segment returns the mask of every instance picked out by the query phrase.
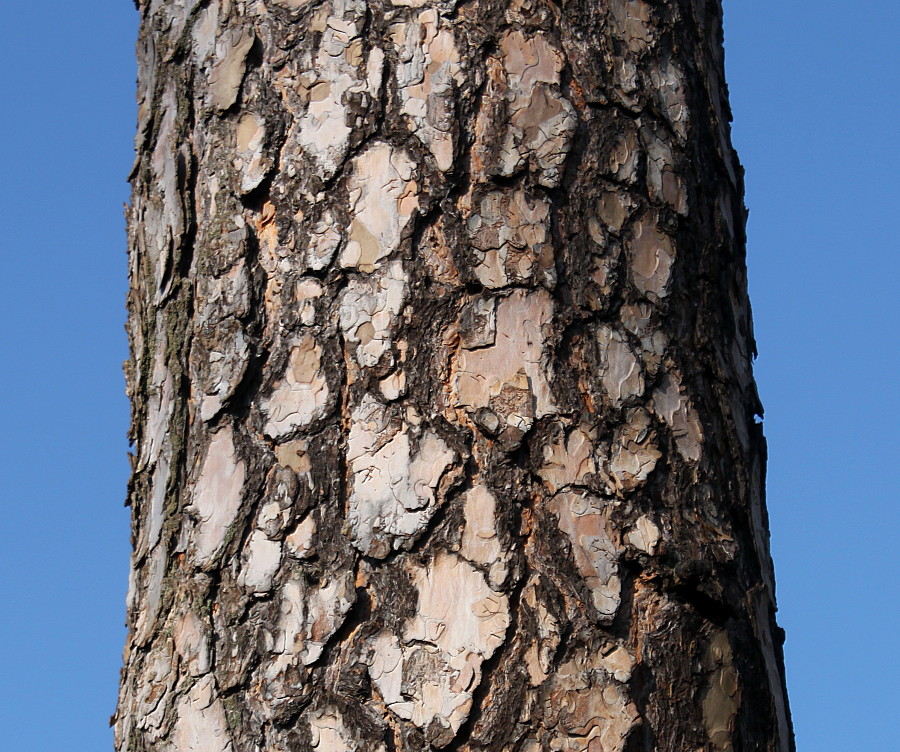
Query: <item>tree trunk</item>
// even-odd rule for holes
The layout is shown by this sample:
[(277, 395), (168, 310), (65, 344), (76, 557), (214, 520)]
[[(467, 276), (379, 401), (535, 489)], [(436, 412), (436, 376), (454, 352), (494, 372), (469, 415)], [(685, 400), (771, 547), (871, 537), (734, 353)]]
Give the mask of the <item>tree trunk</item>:
[(751, 367), (753, 344), (746, 288), (741, 169), (730, 146), (719, 1), (570, 0), (559, 5), (545, 0), (371, 0), (144, 0), (139, 45), (139, 126), (130, 218), (129, 391), (133, 406), (133, 561), (116, 743), (120, 752), (317, 752), (454, 750), (604, 752), (792, 749), (763, 492), (765, 449)]

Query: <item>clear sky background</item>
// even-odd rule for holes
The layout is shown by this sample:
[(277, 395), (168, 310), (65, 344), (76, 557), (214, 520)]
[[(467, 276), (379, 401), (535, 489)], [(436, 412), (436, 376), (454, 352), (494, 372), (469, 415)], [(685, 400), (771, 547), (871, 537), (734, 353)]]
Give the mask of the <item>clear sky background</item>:
[[(898, 135), (900, 130), (898, 0), (850, 4), (839, 0), (726, 0), (726, 49), (736, 145), (747, 171), (750, 285), (760, 356), (756, 366), (770, 451), (768, 492), (781, 624), (785, 629), (788, 684), (799, 751), (897, 750), (900, 589), (898, 583), (900, 363)], [(124, 506), (128, 410), (120, 365), (127, 355), (123, 325), (126, 267), (123, 210), (133, 153), (136, 12), (129, 0), (45, 0), (39, 3), (4, 3), (0, 52), (0, 427), (0, 750), (7, 752), (88, 752), (112, 749), (107, 720), (114, 709), (122, 645), (129, 544), (128, 513)]]

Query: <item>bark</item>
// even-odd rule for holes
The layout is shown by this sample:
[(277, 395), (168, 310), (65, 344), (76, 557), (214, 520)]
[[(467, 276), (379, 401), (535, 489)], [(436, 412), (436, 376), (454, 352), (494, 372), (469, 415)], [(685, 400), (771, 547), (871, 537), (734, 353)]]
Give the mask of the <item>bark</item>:
[(763, 493), (765, 450), (750, 362), (754, 352), (746, 287), (742, 174), (730, 144), (718, 1), (372, 0), (144, 0), (139, 44), (139, 123), (129, 219), (130, 262), (128, 387), (133, 407), (133, 560), (116, 742), (119, 752), (220, 752), (486, 750), (591, 752), (792, 750)]

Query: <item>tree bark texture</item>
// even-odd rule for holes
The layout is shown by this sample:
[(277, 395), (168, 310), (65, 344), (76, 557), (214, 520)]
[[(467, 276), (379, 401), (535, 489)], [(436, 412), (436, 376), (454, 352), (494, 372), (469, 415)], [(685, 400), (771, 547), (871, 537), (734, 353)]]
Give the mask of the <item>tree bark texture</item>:
[(741, 170), (730, 145), (719, 3), (714, 0), (321, 0), (144, 0), (139, 44), (139, 127), (130, 219), (129, 390), (133, 405), (133, 562), (116, 741), (120, 752), (409, 752), (432, 749), (586, 752), (792, 751), (763, 492), (765, 448), (750, 365), (754, 349), (746, 288)]

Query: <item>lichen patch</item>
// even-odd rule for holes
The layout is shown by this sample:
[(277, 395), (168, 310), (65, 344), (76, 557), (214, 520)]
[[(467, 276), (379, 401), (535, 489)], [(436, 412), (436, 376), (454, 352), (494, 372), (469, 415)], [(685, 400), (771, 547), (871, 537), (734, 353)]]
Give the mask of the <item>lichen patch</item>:
[(246, 58), (255, 40), (254, 34), (248, 28), (234, 28), (226, 31), (216, 42), (216, 60), (209, 74), (209, 101), (212, 107), (220, 111), (227, 110), (236, 102), (246, 67)]
[(655, 443), (655, 434), (653, 430), (649, 413), (641, 407), (627, 412), (625, 422), (617, 427), (607, 465), (607, 473), (610, 480), (609, 493), (620, 495), (634, 490), (643, 485), (656, 466), (662, 455)]
[(700, 458), (703, 440), (703, 432), (699, 417), (693, 407), (689, 398), (682, 392), (680, 378), (676, 370), (664, 375), (660, 386), (653, 393), (652, 406), (655, 413), (664, 420), (671, 430), (677, 449), (684, 459), (696, 462)]
[(513, 284), (541, 283), (550, 288), (555, 285), (556, 275), (553, 250), (549, 229), (549, 204), (544, 200), (528, 196), (522, 188), (511, 191), (492, 191), (483, 197), (477, 210), (473, 210), (467, 221), (475, 259), (474, 274), (486, 288), (497, 289)]
[(639, 360), (631, 348), (625, 335), (618, 329), (605, 325), (600, 325), (597, 329), (597, 340), (600, 359), (599, 367), (601, 383), (605, 394), (613, 406), (618, 407), (643, 394), (645, 385), (643, 374)]
[(340, 257), (340, 266), (371, 273), (381, 266), (380, 262), (399, 246), (403, 231), (418, 206), (418, 191), (414, 176), (415, 164), (405, 152), (394, 148), (387, 143), (379, 142), (370, 147), (350, 163), (351, 176), (348, 182), (349, 203), (353, 218), (350, 223), (347, 243)]
[(624, 685), (610, 676), (608, 660), (599, 652), (582, 650), (558, 668), (549, 680), (548, 699), (545, 706), (548, 716), (543, 721), (553, 728), (548, 740), (552, 739), (549, 748), (555, 752), (623, 752), (632, 730), (640, 724), (639, 714)]
[[(450, 29), (441, 27), (441, 18), (435, 9), (422, 10), (411, 22), (394, 25), (391, 30), (399, 61), (396, 73), (398, 88), (402, 104), (401, 112), (410, 118), (410, 128), (425, 144), (431, 153), (439, 170), (446, 171), (452, 167), (455, 147), (456, 114), (454, 93), (457, 86), (463, 82), (459, 54), (456, 47), (454, 35)], [(417, 0), (404, 3), (416, 7), (425, 4)]]
[(527, 165), (535, 172), (537, 181), (547, 187), (555, 187), (561, 182), (563, 165), (570, 149), (577, 121), (574, 108), (568, 100), (559, 93), (560, 76), (563, 66), (563, 56), (551, 43), (548, 36), (541, 33), (529, 36), (520, 31), (511, 31), (500, 40), (500, 53), (507, 76), (506, 101), (508, 115), (498, 162), (494, 169), (501, 175), (510, 176)]
[(579, 426), (566, 431), (564, 427), (559, 426), (558, 431), (543, 447), (543, 463), (537, 472), (553, 494), (569, 485), (584, 485), (588, 476), (596, 473), (596, 465), (593, 458), (593, 443), (591, 435)]
[(384, 752), (385, 748), (383, 743), (368, 739), (360, 739), (359, 734), (349, 727), (340, 711), (334, 707), (322, 707), (309, 712), (304, 716), (309, 725), (311, 746), (317, 752), (354, 752), (364, 748), (373, 752)]
[(289, 579), (280, 590), (280, 617), (277, 624), (272, 652), (276, 656), (266, 672), (267, 676), (275, 676), (291, 664), (310, 665), (318, 659), (328, 641), (340, 626), (355, 600), (354, 576), (352, 572), (341, 572), (327, 578), (317, 586), (311, 586), (299, 578)]
[(633, 528), (626, 533), (624, 537), (626, 543), (643, 552), (651, 555), (655, 553), (660, 537), (660, 532), (657, 526), (647, 516), (641, 516), (637, 520)]
[(557, 515), (559, 528), (569, 539), (576, 568), (583, 579), (590, 593), (593, 605), (603, 621), (609, 622), (616, 616), (621, 600), (621, 583), (618, 564), (618, 551), (607, 530), (607, 516), (601, 501), (585, 493), (566, 492), (554, 497), (552, 507)]
[(442, 747), (449, 743), (470, 713), (473, 693), (480, 683), (482, 665), (504, 641), (509, 622), (508, 597), (491, 589), (480, 572), (463, 560), (451, 554), (440, 553), (429, 566), (412, 568), (411, 575), (418, 594), (417, 613), (407, 621), (403, 634), (399, 636), (383, 631), (370, 641), (369, 673), (384, 702), (399, 717), (427, 730), (433, 746)]
[(452, 382), (456, 406), (473, 414), (481, 408), (487, 409), (499, 418), (498, 430), (510, 429), (509, 444), (516, 444), (530, 428), (534, 420), (556, 411), (548, 378), (549, 373), (547, 331), (552, 316), (553, 302), (548, 292), (544, 291), (529, 292), (516, 290), (497, 304), (495, 341), (493, 345), (472, 350), (462, 348), (457, 352), (455, 374)]
[(287, 366), (283, 376), (275, 385), (269, 397), (261, 403), (261, 410), (267, 419), (263, 431), (270, 438), (279, 438), (311, 423), (323, 415), (328, 405), (330, 392), (321, 363), (322, 351), (312, 335), (304, 335), (291, 349)]
[(508, 574), (508, 555), (501, 544), (498, 534), (496, 522), (497, 502), (495, 495), (484, 485), (476, 484), (463, 496), (463, 509), (465, 524), (460, 542), (459, 555), (469, 561), (488, 568), (488, 578), (492, 587), (499, 588), (504, 582)]
[(236, 518), (241, 502), (246, 471), (244, 461), (237, 459), (231, 427), (226, 426), (214, 434), (208, 447), (198, 476), (193, 489), (190, 509), (195, 513), (197, 520), (193, 536), (196, 559), (201, 566), (208, 565), (224, 542), (229, 528)]
[(389, 352), (392, 341), (392, 333), (395, 322), (404, 305), (406, 294), (407, 276), (399, 260), (395, 260), (375, 274), (362, 278), (352, 278), (340, 300), (339, 321), (352, 355), (361, 367), (374, 367)]
[(643, 294), (652, 302), (657, 302), (668, 295), (671, 270), (675, 256), (674, 246), (670, 237), (658, 229), (657, 225), (648, 214), (635, 222), (630, 248), (631, 279), (638, 291)]
[(208, 675), (192, 686), (176, 706), (176, 719), (172, 736), (171, 750), (181, 752), (232, 752), (233, 746), (222, 702), (219, 698), (212, 675)]
[(456, 459), (456, 455), (434, 431), (418, 429), (414, 424), (417, 416), (413, 414), (413, 424), (392, 417), (384, 405), (368, 394), (353, 413), (348, 442), (347, 459), (349, 465), (351, 490), (347, 511), (347, 532), (353, 544), (366, 555), (382, 558), (392, 550), (410, 543), (424, 528), (442, 501), (440, 486), (442, 478)]
[(739, 678), (733, 663), (732, 651), (727, 632), (719, 631), (713, 637), (708, 646), (704, 660), (709, 672), (709, 678), (702, 697), (702, 708), (705, 727), (713, 750), (724, 752), (730, 752), (734, 749), (733, 736), (735, 729), (735, 720), (740, 703), (740, 691)]

